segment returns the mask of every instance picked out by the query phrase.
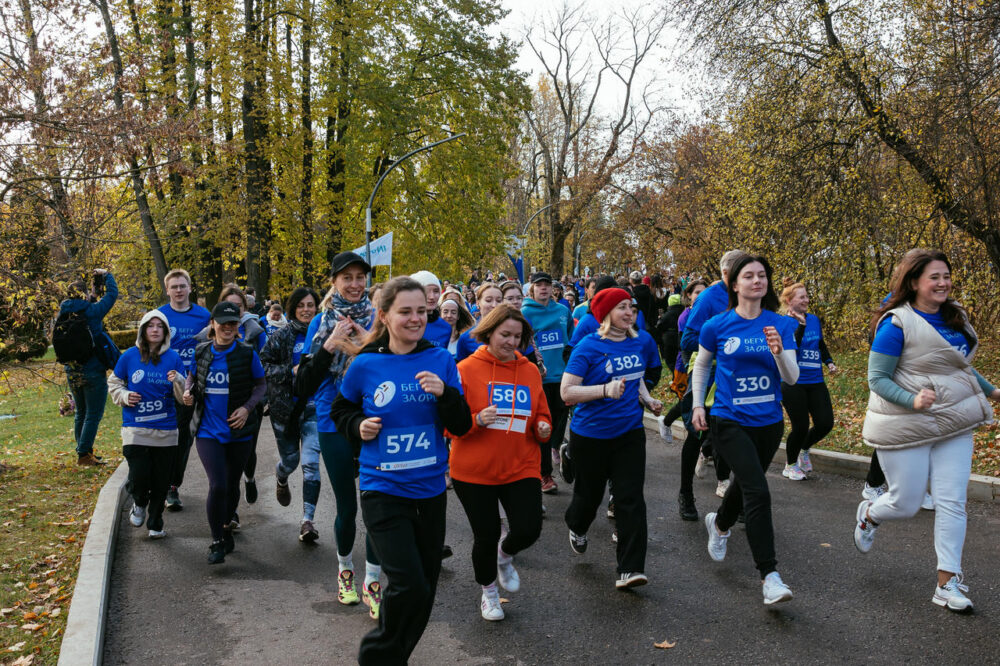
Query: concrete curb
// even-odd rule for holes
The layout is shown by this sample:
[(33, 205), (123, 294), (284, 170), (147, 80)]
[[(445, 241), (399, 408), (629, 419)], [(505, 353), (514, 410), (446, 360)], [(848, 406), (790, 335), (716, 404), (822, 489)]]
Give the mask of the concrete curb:
[[(870, 457), (812, 448), (810, 457), (814, 468), (818, 471), (838, 474), (850, 477), (862, 479), (866, 478), (870, 462)], [(968, 499), (977, 501), (1000, 502), (1000, 478), (971, 474), (968, 488)], [(687, 435), (686, 430), (679, 420), (672, 425), (672, 431), (675, 441), (682, 442)], [(644, 426), (658, 433), (658, 422), (656, 417), (646, 411), (644, 415)], [(785, 447), (783, 442), (779, 448), (783, 451)]]
[(96, 666), (102, 663), (105, 624), (112, 563), (120, 520), (119, 511), (125, 490), (128, 472), (127, 462), (122, 462), (100, 491), (84, 544), (80, 565), (58, 661), (59, 666)]

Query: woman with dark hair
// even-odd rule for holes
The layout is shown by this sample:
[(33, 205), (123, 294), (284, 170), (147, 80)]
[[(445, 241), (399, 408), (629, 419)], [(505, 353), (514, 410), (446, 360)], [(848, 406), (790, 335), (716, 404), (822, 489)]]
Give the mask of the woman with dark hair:
[[(481, 320), (474, 333), (483, 346), (458, 366), (466, 399), (473, 414), (474, 425), (468, 433), (452, 440), (451, 471), (455, 491), (468, 517), (474, 536), (472, 556), (476, 581), (482, 586), (481, 613), (484, 620), (504, 620), (497, 584), (510, 593), (520, 590), (520, 577), (513, 565), (513, 556), (535, 542), (541, 531), (540, 441), (551, 436), (551, 421), (539, 371), (529, 359), (522, 355), (530, 338), (530, 326), (518, 309), (502, 304)], [(501, 543), (501, 519), (498, 504), (502, 505), (509, 522), (509, 531)]]
[(318, 532), (314, 525), (315, 512), (320, 490), (321, 478), (319, 467), (320, 451), (315, 404), (314, 400), (307, 400), (300, 406), (294, 392), (294, 375), (304, 351), (306, 332), (316, 312), (319, 298), (315, 291), (306, 287), (299, 287), (292, 292), (286, 303), (286, 310), (291, 316), (286, 326), (277, 330), (268, 340), (260, 355), (266, 374), (271, 423), (279, 455), (276, 471), (276, 498), (280, 505), (287, 506), (292, 502), (288, 479), (301, 461), (303, 477), (303, 511), (298, 538), (301, 542), (312, 543), (318, 538)]
[(454, 358), (458, 356), (458, 342), (461, 334), (475, 326), (476, 321), (465, 307), (461, 293), (449, 287), (441, 296), (438, 302), (438, 308), (441, 318), (452, 327), (452, 333), (447, 348)]
[[(765, 473), (780, 443), (784, 427), (781, 400), (781, 382), (795, 385), (799, 374), (795, 350), (794, 328), (788, 318), (777, 314), (778, 300), (773, 287), (771, 266), (763, 256), (743, 255), (728, 274), (729, 310), (706, 321), (700, 332), (698, 355), (691, 378), (693, 400), (692, 423), (699, 432), (711, 428), (715, 450), (730, 466), (735, 478), (726, 491), (718, 512), (708, 513), (705, 522), (708, 533), (708, 551), (714, 561), (723, 561), (731, 528), (742, 508), (745, 512), (746, 532), (756, 566), (760, 574), (765, 605), (791, 600), (792, 592), (777, 573), (770, 495)], [(706, 419), (705, 396), (713, 358), (716, 362), (716, 392), (710, 418)]]
[(368, 535), (388, 577), (377, 628), (363, 637), (358, 658), (360, 664), (406, 663), (426, 627), (433, 605), (444, 545), (446, 501), (445, 473), (448, 462), (445, 429), (455, 438), (466, 434), (472, 426), (470, 410), (464, 399), (456, 364), (447, 350), (423, 339), (427, 321), (428, 300), (422, 284), (406, 276), (387, 281), (381, 293), (381, 305), (374, 327), (345, 373), (330, 413), (339, 431), (360, 454), (360, 484), (362, 512)]
[(970, 365), (980, 343), (963, 307), (952, 298), (951, 266), (945, 254), (939, 250), (915, 249), (908, 251), (894, 272), (891, 295), (873, 316), (870, 326), (872, 341), (868, 372), (870, 395), (863, 431), (864, 442), (875, 448), (890, 488), (873, 502), (865, 498), (857, 508), (854, 537), (859, 552), (870, 552), (877, 527), (884, 521), (910, 518), (919, 511), (929, 479), (935, 506), (934, 540), (937, 559), (937, 586), (931, 602), (956, 612), (971, 611), (973, 605), (966, 595), (961, 562), (966, 530), (966, 495), (971, 466), (974, 428), (992, 422), (992, 409), (987, 399), (1000, 400), (1000, 393)]

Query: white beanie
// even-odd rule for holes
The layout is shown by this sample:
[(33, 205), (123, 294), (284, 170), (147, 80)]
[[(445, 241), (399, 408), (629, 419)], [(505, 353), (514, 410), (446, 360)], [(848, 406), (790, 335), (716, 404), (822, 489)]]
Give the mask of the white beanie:
[(427, 286), (434, 285), (440, 289), (441, 285), (440, 281), (432, 272), (425, 270), (421, 270), (411, 275), (410, 278), (421, 284), (421, 286), (426, 288)]

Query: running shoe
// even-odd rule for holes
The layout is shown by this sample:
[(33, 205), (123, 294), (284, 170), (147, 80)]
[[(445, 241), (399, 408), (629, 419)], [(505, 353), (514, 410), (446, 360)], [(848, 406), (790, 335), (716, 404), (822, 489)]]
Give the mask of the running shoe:
[(248, 504), (254, 504), (258, 498), (258, 489), (255, 480), (245, 480), (245, 496)]
[(374, 581), (362, 589), (362, 600), (365, 605), (368, 606), (371, 619), (378, 620), (379, 616), (381, 600), (381, 587), (379, 582)]
[(925, 492), (925, 495), (920, 508), (924, 510), (933, 511), (935, 510), (935, 506), (933, 496), (929, 493)]
[(808, 474), (814, 471), (811, 462), (809, 450), (805, 449), (800, 451), (798, 458), (798, 465), (801, 471)]
[(484, 619), (490, 621), (499, 621), (504, 619), (505, 615), (500, 602), (499, 593), (495, 584), (483, 588), (481, 599), (481, 614)]
[(973, 604), (964, 593), (968, 591), (968, 587), (962, 583), (962, 577), (959, 575), (955, 575), (943, 586), (937, 586), (932, 601), (936, 605), (947, 608), (956, 612), (971, 612), (973, 609)]
[(175, 512), (183, 510), (183, 506), (179, 496), (178, 488), (175, 486), (171, 486), (168, 490), (167, 496), (165, 502), (166, 508), (168, 511)]
[(781, 475), (793, 481), (800, 481), (804, 480), (808, 477), (799, 466), (797, 463), (795, 464), (786, 464)]
[(732, 531), (728, 531), (724, 534), (720, 534), (716, 526), (717, 513), (713, 512), (706, 515), (705, 523), (708, 534), (708, 544), (707, 546), (710, 557), (715, 561), (719, 562), (723, 561), (726, 555), (727, 547), (727, 541)]
[(718, 481), (717, 486), (715, 493), (719, 498), (724, 498), (726, 493), (730, 486), (731, 482), (729, 479), (724, 479), (726, 480)]
[(541, 492), (547, 494), (555, 494), (558, 490), (558, 486), (557, 484), (551, 475), (543, 475), (541, 483)]
[(166, 536), (166, 532), (162, 529), (158, 530), (149, 529), (148, 534), (149, 538), (154, 540), (163, 538)]
[(566, 483), (573, 483), (575, 476), (569, 452), (569, 446), (568, 442), (564, 442), (559, 449), (560, 461), (559, 470), (560, 468), (560, 473)]
[(225, 562), (225, 553), (223, 541), (215, 541), (210, 546), (210, 551), (208, 557), (208, 564), (217, 564)]
[(698, 514), (693, 496), (688, 494), (680, 493), (678, 496), (679, 512), (681, 519), (687, 521), (698, 521)]
[(863, 498), (868, 500), (873, 503), (882, 495), (886, 492), (885, 488), (881, 486), (872, 487), (866, 483), (861, 494)]
[(762, 582), (762, 588), (765, 605), (770, 605), (791, 600), (793, 596), (791, 589), (783, 582), (777, 571), (773, 571), (766, 576)]
[(312, 521), (306, 520), (301, 522), (299, 539), (302, 543), (314, 543), (319, 537), (318, 531), (315, 527)]
[(338, 600), (341, 604), (348, 605), (357, 605), (360, 601), (359, 596), (356, 590), (354, 579), (354, 571), (347, 569), (341, 571), (338, 577)]
[(664, 415), (657, 418), (658, 421), (659, 433), (665, 444), (669, 446), (673, 444), (673, 438), (670, 425), (666, 424)]
[(235, 541), (232, 529), (228, 527), (223, 527), (223, 541), (224, 551), (227, 555), (235, 550)]
[(611, 536), (611, 538), (612, 542), (617, 544), (618, 542), (618, 534), (617, 527), (613, 529)]
[(636, 587), (648, 584), (648, 578), (643, 572), (626, 572), (618, 575), (618, 576), (615, 582), (616, 589), (624, 589)]
[(575, 553), (583, 555), (587, 549), (588, 539), (586, 534), (578, 535), (570, 529), (569, 532), (569, 541), (572, 549)]
[(134, 502), (131, 510), (129, 518), (132, 525), (137, 528), (142, 526), (146, 519), (146, 508), (139, 506)]
[(498, 575), (497, 579), (501, 587), (508, 592), (515, 593), (519, 591), (520, 587), (520, 581), (518, 573), (513, 565), (513, 558), (502, 559), (498, 557), (497, 567)]
[(863, 553), (867, 553), (871, 550), (873, 543), (874, 535), (878, 525), (867, 516), (867, 512), (872, 503), (870, 500), (862, 500), (858, 507), (856, 514), (856, 524), (854, 532), (854, 538), (855, 544), (858, 550)]
[(283, 483), (279, 481), (276, 484), (276, 499), (281, 506), (289, 506), (291, 501), (291, 495), (290, 488), (287, 482)]
[(561, 463), (559, 452), (559, 449), (551, 449), (552, 464), (554, 468), (558, 468)]
[(241, 526), (238, 513), (234, 513), (228, 525), (235, 531), (239, 531), (241, 528)]
[(699, 456), (696, 465), (694, 474), (697, 478), (702, 479), (706, 477), (709, 460), (703, 453), (699, 452)]
[(606, 515), (609, 520), (615, 520), (615, 508), (613, 495), (609, 497)]

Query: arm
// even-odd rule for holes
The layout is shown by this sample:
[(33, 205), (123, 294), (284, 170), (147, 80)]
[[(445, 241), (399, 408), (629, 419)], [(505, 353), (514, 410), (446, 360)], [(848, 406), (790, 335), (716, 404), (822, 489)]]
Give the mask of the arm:
[(437, 412), (442, 424), (447, 431), (457, 437), (461, 437), (470, 431), (473, 425), (471, 411), (462, 393), (455, 386), (445, 385), (442, 396), (437, 399)]
[(698, 340), (699, 336), (698, 332), (691, 328), (686, 327), (681, 337), (681, 350), (685, 352), (692, 353), (699, 350), (699, 345)]
[(181, 402), (183, 399), (183, 395), (186, 388), (187, 379), (184, 373), (178, 370), (172, 383), (173, 394), (176, 401)]
[(564, 402), (569, 405), (592, 401), (602, 399), (609, 397), (608, 384), (602, 384), (590, 386), (582, 386), (582, 377), (564, 372), (561, 382), (560, 390), (560, 394)]
[(128, 398), (131, 393), (128, 389), (126, 382), (112, 372), (109, 376), (107, 382), (108, 390), (114, 404), (122, 407), (129, 406), (129, 402)]
[(797, 347), (801, 349), (802, 341), (806, 328), (805, 322), (800, 322), (797, 327), (794, 333), (794, 337)]
[(819, 349), (821, 360), (824, 365), (828, 365), (835, 364), (834, 360), (827, 347), (824, 340), (821, 338), (819, 342)]
[(648, 395), (648, 390), (654, 388), (660, 381), (662, 374), (662, 364), (655, 367), (647, 367), (644, 374), (644, 379), (642, 389), (647, 389), (647, 393)]
[(307, 398), (313, 395), (329, 374), (328, 370), (333, 359), (333, 355), (321, 346), (314, 355), (303, 355), (300, 359), (300, 363), (294, 377), (294, 393), (301, 398)]
[(983, 392), (987, 397), (992, 399), (994, 393), (997, 389), (977, 371), (973, 368), (973, 372)]
[(355, 453), (359, 451), (363, 441), (360, 432), (360, 425), (366, 418), (361, 403), (355, 403), (346, 398), (342, 393), (338, 393), (331, 406), (330, 415), (336, 426), (338, 432), (342, 433), (354, 447)]
[(97, 303), (88, 305), (88, 309), (87, 313), (88, 317), (94, 317), (102, 319), (106, 316), (117, 300), (119, 290), (116, 282), (110, 271), (105, 274), (105, 294)]
[(711, 373), (711, 365), (714, 357), (713, 353), (703, 347), (699, 346), (698, 353), (695, 361), (690, 380), (692, 395), (692, 404), (694, 408), (704, 408), (704, 403), (706, 391), (708, 387), (708, 379)]
[(249, 399), (242, 407), (250, 412), (266, 397), (267, 385), (265, 377), (254, 378), (254, 386), (253, 391)]
[(914, 409), (914, 403), (916, 395), (905, 389), (894, 381), (893, 377), (899, 358), (895, 356), (873, 352), (869, 354), (868, 371), (868, 383), (871, 391), (892, 403), (906, 409)]
[(799, 369), (796, 356), (796, 350), (784, 350), (779, 354), (773, 356), (778, 368), (781, 380), (787, 384), (792, 385), (797, 382), (799, 375)]
[(290, 355), (285, 352), (290, 348), (282, 344), (289, 335), (283, 331), (288, 329), (282, 331), (269, 338), (260, 354), (260, 359), (264, 367), (267, 384), (274, 387), (285, 386), (291, 387), (293, 380)]

